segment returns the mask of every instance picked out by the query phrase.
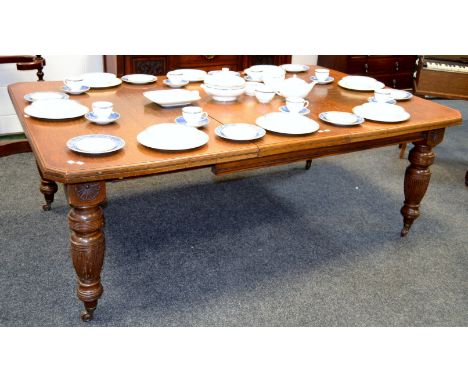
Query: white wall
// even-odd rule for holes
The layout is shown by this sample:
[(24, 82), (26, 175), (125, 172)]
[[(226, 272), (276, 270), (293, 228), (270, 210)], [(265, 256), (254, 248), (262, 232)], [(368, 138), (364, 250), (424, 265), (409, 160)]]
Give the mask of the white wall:
[(317, 62), (318, 56), (316, 55), (293, 55), (292, 58), (292, 63), (299, 64), (306, 64), (315, 65)]
[[(7, 134), (12, 134), (22, 132), (22, 128), (10, 100), (7, 90), (7, 85), (17, 82), (37, 81), (36, 71), (18, 71), (15, 64), (2, 64), (0, 67), (0, 135)], [(99, 71), (103, 71), (103, 60), (101, 55), (55, 55), (53, 56), (44, 56), (46, 63), (44, 70), (45, 75), (44, 80), (63, 80), (65, 76), (78, 75), (82, 73)]]

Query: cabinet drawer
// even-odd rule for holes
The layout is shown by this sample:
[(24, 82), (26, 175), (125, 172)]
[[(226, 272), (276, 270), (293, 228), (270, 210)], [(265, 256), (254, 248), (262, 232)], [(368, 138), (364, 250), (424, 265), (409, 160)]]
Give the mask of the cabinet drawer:
[(401, 56), (377, 57), (369, 56), (368, 63), (368, 73), (386, 73), (410, 71), (414, 70), (415, 66), (415, 56)]
[(373, 75), (373, 77), (379, 81), (383, 82), (387, 86), (392, 88), (403, 89), (408, 89), (413, 87), (413, 78), (412, 73), (406, 73), (382, 74)]
[(168, 65), (166, 56), (126, 56), (124, 63), (124, 74), (128, 74), (137, 73), (141, 74), (162, 75), (166, 73)]
[(172, 62), (173, 66), (181, 68), (185, 67), (190, 68), (195, 68), (210, 67), (221, 66), (225, 65), (233, 70), (237, 68), (239, 59), (239, 56), (233, 55), (183, 55), (179, 56), (172, 56)]

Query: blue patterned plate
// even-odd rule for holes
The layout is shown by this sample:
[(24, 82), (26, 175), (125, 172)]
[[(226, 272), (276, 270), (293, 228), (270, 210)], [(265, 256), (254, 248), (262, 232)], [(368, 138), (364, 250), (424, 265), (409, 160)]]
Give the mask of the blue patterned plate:
[(64, 91), (67, 93), (74, 95), (76, 95), (84, 93), (91, 89), (90, 88), (90, 87), (86, 85), (82, 85), (80, 89), (78, 90), (73, 90), (71, 89), (67, 86), (63, 86), (62, 89)]
[(358, 125), (364, 122), (364, 118), (352, 113), (346, 112), (331, 111), (329, 112), (323, 112), (319, 114), (319, 118), (325, 122), (340, 126), (351, 126)]
[(178, 125), (179, 124), (192, 127), (201, 127), (206, 125), (209, 123), (209, 119), (208, 118), (204, 118), (195, 124), (188, 124), (186, 120), (185, 120), (183, 116), (180, 116), (175, 119), (175, 121)]
[(330, 76), (324, 81), (319, 81), (316, 76), (311, 76), (310, 79), (312, 81), (316, 81), (317, 83), (321, 85), (326, 84), (332, 83), (334, 80), (334, 78)]
[(88, 154), (104, 154), (113, 152), (119, 150), (125, 146), (125, 141), (121, 138), (116, 136), (103, 134), (93, 134), (89, 135), (83, 135), (75, 137), (67, 141), (67, 146), (70, 150), (81, 153)]
[(119, 119), (120, 118), (120, 114), (116, 112), (113, 112), (109, 117), (104, 119), (100, 118), (92, 112), (89, 112), (85, 114), (85, 118), (94, 123), (101, 125), (106, 125), (111, 123)]
[[(392, 104), (396, 104), (396, 100), (392, 99), (388, 99), (390, 100), (385, 101), (385, 103)], [(380, 102), (376, 100), (374, 96), (373, 96), (369, 98), (368, 97), (368, 102)]]
[[(290, 111), (286, 105), (284, 105), (279, 108), (279, 109), (281, 112), (290, 113)], [(306, 115), (310, 113), (310, 110), (307, 108), (304, 108), (297, 114)]]

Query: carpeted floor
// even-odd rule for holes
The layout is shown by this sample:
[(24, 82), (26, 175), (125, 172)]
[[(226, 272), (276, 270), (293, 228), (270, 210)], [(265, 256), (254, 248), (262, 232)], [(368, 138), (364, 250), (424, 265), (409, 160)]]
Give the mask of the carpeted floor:
[[(92, 323), (83, 324), (77, 315), (83, 306), (75, 296), (75, 276), (69, 255), (68, 209), (61, 187), (50, 212), (42, 212), (42, 195), (38, 190), (38, 176), (32, 154), (21, 154), (0, 159), (1, 184), (0, 193), (0, 325), (6, 326), (464, 326), (468, 324), (467, 272), (468, 268), (468, 188), (464, 184), (465, 172), (468, 168), (468, 125), (465, 121), (465, 128), (448, 128), (445, 141), (435, 149), (437, 156), (430, 186), (423, 202), (421, 215), (406, 238), (399, 238), (402, 221), (400, 210), (403, 200), (403, 175), (408, 162), (398, 158), (398, 147), (392, 147), (315, 160), (310, 171), (304, 171), (301, 163), (217, 178), (207, 169), (108, 184), (109, 206), (105, 209), (107, 250), (102, 279), (105, 290)], [(468, 101), (437, 101), (459, 109), (468, 119)]]

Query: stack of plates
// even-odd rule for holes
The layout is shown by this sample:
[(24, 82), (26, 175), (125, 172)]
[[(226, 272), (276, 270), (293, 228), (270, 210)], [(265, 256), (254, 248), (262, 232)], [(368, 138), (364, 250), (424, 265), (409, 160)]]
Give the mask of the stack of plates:
[(173, 123), (163, 123), (150, 126), (138, 134), (137, 139), (140, 144), (150, 148), (162, 150), (186, 150), (199, 147), (207, 143), (209, 138), (207, 134), (195, 128)]
[(56, 99), (52, 100), (47, 100), (35, 101), (24, 109), (25, 114), (35, 118), (59, 120), (62, 119), (67, 119), (81, 117), (89, 111), (87, 107), (78, 102), (67, 99)]
[(143, 84), (152, 83), (156, 81), (157, 77), (152, 75), (144, 74), (130, 74), (122, 77), (122, 80), (128, 83), (137, 84)]
[(173, 73), (182, 73), (183, 75), (184, 80), (186, 80), (190, 82), (196, 82), (203, 81), (207, 75), (207, 72), (202, 70), (194, 69), (177, 69), (179, 70), (174, 70)]
[(343, 78), (338, 82), (341, 87), (352, 90), (365, 91), (372, 91), (383, 88), (385, 85), (381, 82), (378, 81), (373, 78), (365, 76), (347, 76)]
[(272, 112), (258, 118), (255, 123), (266, 130), (278, 133), (297, 135), (298, 134), (310, 134), (320, 129), (318, 123), (302, 115), (295, 113)]
[(384, 103), (375, 103), (366, 103), (362, 105), (353, 108), (353, 112), (357, 115), (370, 120), (381, 122), (400, 122), (408, 120), (410, 118), (410, 114), (406, 110), (400, 106)]
[(45, 92), (37, 92), (29, 93), (24, 96), (24, 99), (29, 102), (33, 102), (43, 100), (51, 100), (64, 99), (68, 99), (69, 97), (67, 94), (59, 92), (43, 91)]
[(163, 107), (172, 107), (188, 105), (195, 101), (197, 101), (201, 99), (199, 92), (195, 90), (191, 91), (183, 89), (174, 89), (170, 90), (162, 90), (150, 91), (143, 93), (146, 98), (158, 104)]
[(335, 125), (342, 126), (351, 126), (360, 124), (364, 122), (364, 118), (352, 113), (344, 112), (332, 111), (327, 112), (323, 112), (319, 114), (319, 118), (324, 121)]
[(280, 66), (288, 72), (295, 73), (308, 71), (310, 68), (309, 66), (301, 64), (285, 64)]
[(266, 132), (263, 128), (255, 125), (243, 123), (234, 123), (230, 124), (226, 124), (219, 126), (215, 129), (215, 133), (222, 138), (239, 141), (248, 141), (258, 139), (264, 136)]
[(125, 146), (125, 142), (122, 138), (115, 136), (103, 134), (93, 134), (89, 135), (84, 135), (75, 137), (71, 139), (67, 142), (67, 146), (70, 150), (81, 153), (88, 154), (105, 154), (119, 150)]
[(113, 87), (121, 84), (122, 80), (116, 77), (116, 75), (111, 73), (105, 73), (98, 72), (94, 73), (86, 73), (82, 75), (83, 80), (86, 85), (92, 88), (104, 88)]

